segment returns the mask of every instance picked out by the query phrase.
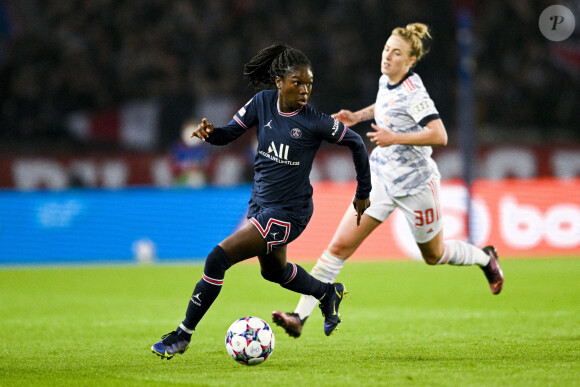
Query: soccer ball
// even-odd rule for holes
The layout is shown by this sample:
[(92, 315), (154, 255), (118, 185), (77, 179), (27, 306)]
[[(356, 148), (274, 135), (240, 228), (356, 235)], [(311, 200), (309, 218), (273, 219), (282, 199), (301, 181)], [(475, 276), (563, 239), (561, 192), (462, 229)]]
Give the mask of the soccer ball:
[(263, 320), (259, 318), (249, 316), (237, 320), (231, 324), (225, 337), (225, 343), (228, 354), (236, 361), (242, 364), (249, 365), (256, 365), (262, 363), (270, 356), (274, 349), (275, 343), (275, 338), (271, 327)]

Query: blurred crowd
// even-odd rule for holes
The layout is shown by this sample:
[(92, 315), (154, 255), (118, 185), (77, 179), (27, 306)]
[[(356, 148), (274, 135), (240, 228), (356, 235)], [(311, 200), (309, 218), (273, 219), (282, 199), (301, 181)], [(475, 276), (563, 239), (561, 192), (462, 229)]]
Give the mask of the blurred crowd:
[[(454, 100), (457, 86), (456, 10), (461, 6), (471, 7), (474, 17), (474, 81), (478, 126), (508, 130), (515, 127), (527, 127), (545, 142), (551, 129), (563, 131), (574, 140), (580, 141), (574, 113), (580, 108), (580, 62), (557, 56), (560, 47), (544, 38), (538, 30), (538, 16), (550, 2), (510, 0), (464, 1), (326, 0), (320, 1), (214, 0), (1, 0), (0, 8), (0, 141), (66, 141), (65, 119), (71, 112), (113, 109), (129, 101), (164, 97), (178, 101), (182, 98), (195, 101), (222, 96), (245, 102), (253, 92), (242, 75), (243, 65), (260, 49), (276, 41), (283, 41), (305, 52), (313, 63), (315, 79), (312, 103), (329, 114), (343, 108), (359, 109), (373, 102), (376, 94), (381, 51), (392, 29), (418, 20), (431, 26), (433, 37), (431, 52), (415, 69), (423, 78), (450, 131), (453, 135), (456, 111), (462, 106)], [(578, 46), (578, 33), (563, 44)]]

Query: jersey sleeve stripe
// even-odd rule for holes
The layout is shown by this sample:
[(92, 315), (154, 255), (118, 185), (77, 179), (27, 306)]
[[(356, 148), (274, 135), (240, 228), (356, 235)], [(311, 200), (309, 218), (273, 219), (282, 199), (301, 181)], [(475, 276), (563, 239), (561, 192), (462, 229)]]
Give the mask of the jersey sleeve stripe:
[(246, 129), (247, 129), (247, 126), (236, 116), (233, 117), (236, 122), (241, 126)]
[(343, 131), (340, 137), (337, 141), (338, 144), (344, 137), (346, 133), (347, 129), (347, 127), (345, 126)]

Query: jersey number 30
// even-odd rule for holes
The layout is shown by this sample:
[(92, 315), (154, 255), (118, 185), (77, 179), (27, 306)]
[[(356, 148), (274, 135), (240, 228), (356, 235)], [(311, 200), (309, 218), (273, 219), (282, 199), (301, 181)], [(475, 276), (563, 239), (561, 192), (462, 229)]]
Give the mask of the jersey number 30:
[(436, 219), (435, 220), (434, 210), (432, 209), (428, 209), (424, 211), (419, 211), (417, 210), (413, 212), (416, 214), (415, 221), (415, 226), (422, 226), (426, 224), (430, 224), (434, 222)]

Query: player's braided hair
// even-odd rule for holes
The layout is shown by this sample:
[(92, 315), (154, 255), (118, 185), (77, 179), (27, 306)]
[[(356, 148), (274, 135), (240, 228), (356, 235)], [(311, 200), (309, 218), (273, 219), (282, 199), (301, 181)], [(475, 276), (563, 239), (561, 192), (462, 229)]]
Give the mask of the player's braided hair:
[(247, 63), (244, 66), (244, 76), (250, 80), (250, 84), (256, 88), (271, 87), (275, 84), (275, 80), (276, 76), (282, 78), (291, 71), (294, 67), (301, 66), (307, 66), (312, 68), (311, 64), (307, 56), (303, 52), (284, 43), (277, 42), (270, 46), (263, 49)]

